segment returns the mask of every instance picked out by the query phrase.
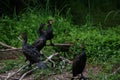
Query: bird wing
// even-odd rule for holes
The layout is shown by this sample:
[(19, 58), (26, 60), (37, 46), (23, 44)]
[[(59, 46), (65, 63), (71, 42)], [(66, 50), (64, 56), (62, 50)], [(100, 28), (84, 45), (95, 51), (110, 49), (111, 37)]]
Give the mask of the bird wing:
[(39, 52), (37, 51), (35, 47), (28, 45), (27, 45), (23, 47), (23, 51), (27, 56), (36, 58), (37, 57), (39, 56)]
[(40, 38), (35, 41), (32, 45), (36, 47), (42, 44), (43, 42), (44, 40), (45, 42), (45, 39), (40, 37)]

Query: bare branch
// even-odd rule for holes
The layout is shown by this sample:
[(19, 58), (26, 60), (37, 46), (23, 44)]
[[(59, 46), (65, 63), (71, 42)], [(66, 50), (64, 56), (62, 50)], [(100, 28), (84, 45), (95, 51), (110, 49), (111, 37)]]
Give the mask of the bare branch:
[(73, 62), (68, 59), (64, 57), (60, 56), (60, 57), (62, 60), (66, 60), (69, 64), (73, 64), (71, 63)]
[(17, 71), (10, 75), (9, 76), (9, 72), (8, 75), (5, 80), (7, 80), (11, 77), (18, 73), (19, 72), (24, 68), (30, 64), (25, 64), (27, 65), (24, 65)]
[[(60, 53), (55, 53), (53, 54), (46, 58), (47, 59), (43, 62), (47, 63), (45, 62), (50, 61), (52, 64), (53, 62), (54, 67), (55, 66), (55, 62), (51, 60), (53, 57), (58, 55)], [(38, 67), (36, 67), (26, 72), (21, 76), (19, 80), (21, 80), (28, 74), (38, 69)], [(24, 68), (29, 65), (27, 64), (28, 65), (23, 65), (19, 70), (11, 75), (8, 75), (6, 79), (4, 80), (7, 80), (11, 77), (18, 73), (19, 72)], [(59, 57), (62, 59), (67, 60), (70, 64), (71, 62), (71, 61), (63, 57)]]
[(51, 60), (53, 57), (58, 55), (60, 53), (57, 53), (53, 54), (48, 57), (47, 58), (44, 62), (46, 63), (48, 61), (52, 63), (53, 67), (55, 67), (55, 62), (52, 60)]
[(22, 49), (18, 48), (14, 49), (0, 49), (0, 55), (1, 53), (0, 60), (5, 59), (14, 59), (18, 58), (20, 52), (21, 53), (22, 53)]
[[(0, 75), (0, 78), (2, 80), (1, 78), (6, 78), (8, 76), (4, 76)], [(9, 78), (14, 80), (14, 77), (11, 77)]]
[[(37, 67), (35, 68), (34, 68), (28, 71), (21, 76), (19, 80), (21, 80), (28, 74), (38, 69), (38, 67)], [(54, 61), (51, 60), (51, 58), (59, 54), (60, 53), (56, 53), (54, 54), (53, 54), (48, 57), (47, 58), (44, 62), (47, 63), (45, 62), (49, 61), (51, 62), (55, 65)]]
[(22, 51), (22, 49), (20, 48), (17, 48), (13, 49), (8, 49), (2, 50), (4, 49), (0, 50), (0, 52), (4, 52), (13, 51)]
[(8, 45), (4, 43), (0, 42), (0, 45), (4, 46), (5, 48), (16, 49), (16, 48)]
[(118, 67), (111, 75), (110, 73), (110, 77), (112, 75), (115, 75), (119, 70), (120, 72), (120, 67)]
[[(56, 46), (69, 46), (67, 47), (74, 45), (72, 44), (54, 44), (55, 47)], [(53, 45), (45, 45), (48, 46), (53, 46)]]
[(47, 58), (44, 62), (46, 63), (48, 61), (52, 59), (52, 57), (56, 56), (60, 53), (56, 53), (54, 54), (53, 54), (48, 57)]
[(19, 80), (21, 80), (28, 74), (38, 69), (38, 67), (36, 67), (26, 72), (21, 76)]

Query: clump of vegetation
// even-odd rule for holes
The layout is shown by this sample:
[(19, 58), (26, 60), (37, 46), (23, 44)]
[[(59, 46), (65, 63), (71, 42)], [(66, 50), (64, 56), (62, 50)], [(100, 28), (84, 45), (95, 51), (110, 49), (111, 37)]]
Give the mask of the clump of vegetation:
[[(80, 50), (79, 45), (83, 42), (85, 43), (87, 51), (87, 56), (88, 58), (87, 63), (93, 65), (100, 65), (102, 68), (102, 72), (101, 70), (99, 74), (97, 74), (97, 78), (93, 76), (95, 75), (91, 73), (88, 76), (98, 80), (104, 80), (102, 79), (109, 80), (116, 80), (120, 78), (119, 73), (119, 72), (112, 76), (107, 76), (109, 75), (115, 71), (119, 66), (120, 59), (120, 48), (119, 50), (120, 44), (120, 26), (116, 26), (111, 28), (104, 28), (100, 27), (104, 25), (101, 24), (100, 26), (99, 24), (96, 26), (92, 25), (92, 23), (88, 22), (84, 25), (79, 26), (77, 25), (72, 24), (72, 19), (71, 15), (62, 16), (58, 13), (60, 12), (52, 13), (52, 11), (47, 11), (42, 9), (36, 10), (37, 9), (31, 10), (33, 9), (29, 9), (25, 11), (27, 12), (21, 13), (20, 15), (16, 16), (15, 14), (13, 18), (7, 16), (3, 16), (0, 20), (0, 41), (12, 46), (17, 47), (21, 47), (21, 43), (18, 39), (18, 38), (21, 33), (21, 32), (26, 31), (28, 34), (28, 41), (31, 45), (38, 37), (37, 30), (38, 30), (40, 23), (46, 23), (48, 19), (52, 19), (51, 18), (55, 20), (55, 22), (53, 25), (53, 29), (55, 37), (54, 36), (53, 42), (56, 43), (72, 43), (73, 45), (67, 53), (70, 55), (66, 57), (69, 58), (67, 59), (73, 60), (73, 55), (79, 54)], [(38, 75), (39, 73), (43, 76), (48, 76), (48, 73), (56, 72), (59, 73), (63, 72), (64, 69), (67, 71), (71, 71), (70, 70), (71, 65), (67, 65), (65, 69), (61, 68), (61, 66), (58, 62), (57, 68), (55, 70), (47, 71), (38, 71), (38, 73), (35, 73), (36, 76), (39, 77)], [(13, 61), (3, 61), (5, 67), (1, 70), (0, 69), (0, 73), (2, 73), (11, 69), (16, 68), (16, 64), (17, 65), (21, 62), (21, 63), (24, 62), (23, 58), (20, 58), (21, 61), (19, 63), (19, 60), (16, 60), (16, 63), (13, 63)], [(49, 55), (55, 52), (54, 48), (46, 46), (42, 51), (47, 55)], [(64, 52), (61, 52), (61, 54), (64, 54)]]

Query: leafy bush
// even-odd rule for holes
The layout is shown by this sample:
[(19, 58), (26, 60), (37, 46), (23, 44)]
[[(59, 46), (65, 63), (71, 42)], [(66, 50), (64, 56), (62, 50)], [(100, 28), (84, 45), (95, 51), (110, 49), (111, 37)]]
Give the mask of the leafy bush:
[[(4, 42), (9, 45), (11, 45), (17, 47), (21, 47), (21, 43), (17, 38), (20, 34), (21, 32), (26, 31), (28, 34), (28, 41), (30, 44), (34, 42), (38, 37), (37, 30), (41, 22), (42, 23), (46, 23), (48, 19), (52, 18), (53, 20), (54, 18), (55, 22), (53, 25), (53, 30), (55, 35), (53, 39), (53, 42), (56, 43), (71, 43), (75, 44), (71, 47), (69, 52), (70, 54), (68, 58), (73, 59), (73, 55), (76, 54), (80, 54), (80, 50), (79, 46), (83, 41), (85, 44), (88, 58), (88, 62), (90, 63), (94, 63), (101, 64), (103, 65), (105, 70), (106, 70), (106, 73), (109, 73), (111, 69), (113, 69), (112, 65), (111, 67), (111, 63), (114, 65), (118, 65), (119, 60), (120, 62), (119, 56), (120, 58), (120, 48), (119, 50), (120, 44), (120, 26), (118, 26), (114, 28), (110, 28), (102, 29), (102, 28), (98, 26), (94, 26), (90, 23), (86, 23), (86, 25), (79, 26), (77, 25), (73, 25), (71, 20), (71, 16), (67, 15), (66, 17), (63, 17), (57, 14), (48, 13), (44, 13), (46, 12), (41, 10), (40, 11), (28, 10), (27, 12), (22, 14), (17, 17), (11, 18), (7, 16), (6, 16), (1, 19), (0, 20), (0, 41)], [(42, 50), (48, 55), (50, 55), (50, 53), (54, 52), (53, 48), (50, 48), (46, 47)], [(10, 64), (10, 66), (14, 66), (14, 64)], [(103, 79), (102, 77), (101, 79)], [(110, 61), (112, 62), (109, 62)]]
[(94, 26), (87, 24), (82, 26), (78, 26), (71, 24), (71, 22), (70, 18), (66, 18), (66, 19), (60, 16), (53, 16), (46, 14), (40, 13), (42, 14), (38, 14), (38, 12), (32, 12), (34, 11), (23, 14), (19, 16), (19, 21), (16, 17), (12, 19), (6, 16), (4, 18), (0, 20), (1, 23), (0, 24), (1, 36), (0, 41), (4, 42), (7, 44), (14, 46), (20, 47), (21, 46), (21, 42), (16, 38), (20, 35), (21, 32), (26, 31), (28, 34), (28, 39), (30, 44), (38, 38), (37, 30), (41, 22), (42, 23), (46, 23), (49, 18), (50, 17), (54, 19), (55, 21), (55, 23), (53, 25), (53, 30), (55, 35), (54, 39), (53, 39), (55, 43), (71, 43), (78, 44), (78, 45), (82, 43), (82, 42), (86, 42), (85, 43), (87, 49), (87, 53), (90, 58), (94, 57), (103, 61), (109, 58), (113, 55), (119, 55), (120, 40), (119, 36), (120, 32), (119, 30), (120, 30), (119, 26), (115, 28), (111, 28), (105, 29), (104, 30)]

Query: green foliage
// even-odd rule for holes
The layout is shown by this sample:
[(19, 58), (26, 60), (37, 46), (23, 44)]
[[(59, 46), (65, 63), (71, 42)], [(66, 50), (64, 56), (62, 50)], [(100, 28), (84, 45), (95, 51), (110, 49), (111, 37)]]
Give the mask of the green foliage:
[(41, 22), (42, 23), (46, 23), (49, 18), (53, 18), (55, 21), (55, 23), (53, 25), (53, 30), (55, 35), (54, 39), (53, 39), (55, 43), (71, 43), (78, 44), (78, 46), (81, 42), (85, 42), (87, 50), (88, 55), (91, 59), (92, 57), (102, 60), (100, 61), (104, 61), (114, 55), (120, 55), (118, 54), (120, 51), (119, 49), (120, 45), (120, 37), (119, 39), (120, 33), (119, 29), (120, 30), (119, 26), (115, 28), (110, 28), (104, 29), (98, 28), (95, 26), (93, 26), (89, 23), (85, 25), (81, 26), (76, 26), (71, 23), (71, 21), (70, 17), (67, 17), (66, 19), (58, 15), (53, 16), (52, 17), (50, 13), (49, 15), (43, 12), (44, 13), (38, 14), (40, 13), (35, 11), (31, 11), (20, 15), (19, 18), (10, 18), (6, 16), (4, 17), (0, 21), (1, 22), (0, 25), (1, 26), (0, 29), (1, 33), (0, 34), (1, 36), (0, 41), (5, 42), (5, 43), (14, 46), (19, 47), (21, 46), (21, 42), (19, 41), (17, 37), (19, 37), (20, 33), (24, 31), (26, 31), (28, 34), (28, 39), (29, 43), (33, 43), (38, 37), (37, 30)]
[(17, 65), (23, 63), (23, 62), (22, 58), (18, 58), (21, 60), (15, 60), (17, 61), (11, 60), (3, 60), (1, 61), (2, 63), (0, 66), (4, 66), (3, 67), (0, 71), (0, 73), (4, 73), (8, 71), (13, 69), (18, 68), (19, 65)]
[[(101, 80), (105, 80), (104, 76), (102, 75), (106, 74), (106, 75), (110, 74), (112, 69), (114, 69), (114, 67), (118, 67), (117, 65), (119, 64), (120, 58), (119, 60), (120, 54), (120, 48), (119, 50), (120, 44), (120, 26), (116, 26), (112, 28), (106, 28), (104, 29), (100, 27), (102, 26), (93, 26), (89, 21), (84, 25), (79, 26), (77, 25), (73, 25), (72, 23), (71, 16), (67, 15), (63, 17), (61, 16), (57, 13), (53, 14), (51, 11), (45, 12), (45, 10), (37, 10), (28, 9), (26, 12), (16, 17), (15, 15), (14, 18), (11, 18), (7, 16), (2, 17), (2, 19), (0, 19), (0, 41), (4, 42), (7, 44), (17, 47), (21, 47), (21, 42), (16, 38), (22, 33), (20, 32), (26, 31), (28, 34), (28, 41), (30, 44), (34, 42), (38, 37), (37, 30), (41, 22), (42, 23), (46, 23), (48, 19), (52, 18), (53, 20), (54, 18), (55, 22), (53, 25), (53, 30), (55, 35), (53, 39), (53, 42), (56, 43), (71, 43), (75, 44), (71, 47), (69, 52), (67, 52), (71, 54), (70, 55), (66, 57), (72, 60), (74, 56), (72, 55), (80, 54), (80, 50), (79, 45), (83, 42), (85, 43), (86, 51), (88, 58), (88, 63), (95, 64), (99, 64), (103, 66), (103, 73), (100, 73), (99, 79)], [(13, 65), (14, 67), (19, 63), (13, 63), (13, 61), (7, 61), (5, 62), (4, 62), (7, 67), (5, 67), (4, 71), (0, 71), (3, 72), (4, 72), (8, 70), (13, 69)], [(49, 55), (54, 52), (53, 48), (46, 47), (43, 49), (43, 53), (44, 51), (46, 55)], [(62, 66), (58, 63), (56, 70), (56, 71), (61, 72), (63, 72), (63, 68), (60, 67)], [(40, 75), (48, 75), (47, 73), (49, 73), (49, 69), (48, 72), (47, 71), (43, 72), (45, 71), (40, 72)], [(118, 78), (119, 78), (119, 74), (117, 77)], [(37, 73), (36, 75), (39, 77)], [(117, 78), (112, 78), (114, 79), (113, 80)], [(112, 63), (112, 67), (111, 65)]]

